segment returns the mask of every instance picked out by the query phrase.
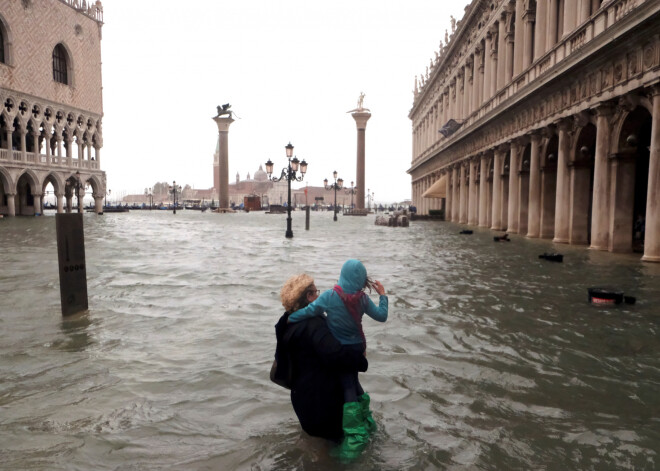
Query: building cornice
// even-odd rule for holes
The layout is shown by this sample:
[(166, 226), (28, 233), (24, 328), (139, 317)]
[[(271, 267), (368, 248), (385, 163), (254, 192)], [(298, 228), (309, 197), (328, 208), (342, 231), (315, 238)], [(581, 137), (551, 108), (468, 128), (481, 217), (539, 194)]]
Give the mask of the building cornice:
[[(564, 84), (571, 94), (576, 85), (576, 79), (581, 76), (584, 82), (588, 81), (585, 64), (596, 70), (616, 67), (622, 63), (622, 58), (633, 43), (641, 50), (641, 44), (655, 44), (656, 49), (660, 47), (659, 37), (634, 33), (639, 29), (644, 30), (644, 25), (651, 25), (645, 30), (651, 30), (660, 15), (660, 4), (647, 0), (644, 4), (640, 5), (574, 51), (546, 69), (536, 77), (528, 79), (534, 71), (540, 70), (540, 65), (557, 56), (558, 51), (566, 49), (594, 20), (598, 13), (561, 41), (551, 50), (538, 59), (492, 98), (466, 119), (466, 125), (447, 140), (440, 141), (429, 149), (413, 162), (407, 173), (414, 172), (443, 153), (457, 146), (461, 146), (468, 137), (471, 142), (477, 140), (479, 135), (489, 131), (494, 124), (501, 125), (503, 118), (507, 121), (514, 118), (504, 116), (516, 108), (534, 109), (535, 114), (539, 103), (550, 103), (548, 96), (557, 94), (558, 85)], [(601, 81), (597, 87), (580, 100), (564, 107), (559, 113), (547, 109), (532, 121), (532, 126), (540, 127), (553, 120), (576, 113), (583, 109), (595, 106), (594, 101), (604, 101), (610, 89), (627, 87), (632, 89), (649, 85), (637, 77), (630, 84), (614, 83), (604, 84), (599, 70), (597, 80)], [(529, 132), (528, 126), (522, 126), (505, 139), (514, 138)], [(608, 4), (608, 9), (621, 1)], [(523, 80), (527, 81), (524, 85), (518, 86)], [(608, 13), (600, 10), (600, 16)], [(510, 96), (502, 98), (506, 93)]]

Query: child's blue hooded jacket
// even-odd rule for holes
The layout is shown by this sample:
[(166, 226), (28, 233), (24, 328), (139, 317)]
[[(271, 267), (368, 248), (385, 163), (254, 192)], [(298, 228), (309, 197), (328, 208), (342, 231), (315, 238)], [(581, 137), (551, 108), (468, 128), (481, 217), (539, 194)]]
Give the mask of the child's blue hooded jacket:
[[(313, 302), (304, 308), (293, 313), (289, 317), (289, 322), (296, 322), (322, 314), (326, 311), (328, 327), (337, 340), (344, 345), (361, 344), (363, 340), (358, 327), (345, 306), (339, 295), (332, 289), (324, 292)], [(353, 294), (363, 289), (367, 278), (367, 270), (359, 260), (351, 259), (343, 263), (338, 284), (346, 294)], [(388, 299), (386, 295), (380, 295), (379, 306), (374, 304), (368, 296), (364, 296), (363, 312), (376, 321), (385, 322), (388, 316)]]

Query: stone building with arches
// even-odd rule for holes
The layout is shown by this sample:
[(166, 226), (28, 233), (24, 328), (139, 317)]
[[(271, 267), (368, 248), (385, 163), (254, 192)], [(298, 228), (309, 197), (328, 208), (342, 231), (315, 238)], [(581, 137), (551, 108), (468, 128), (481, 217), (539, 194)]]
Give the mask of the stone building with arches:
[[(106, 174), (101, 170), (102, 126), (101, 34), (103, 22), (103, 9), (100, 1), (74, 0), (22, 0), (0, 3), (0, 214), (11, 216), (20, 215), (37, 215), (42, 213), (44, 193), (51, 184), (57, 201), (58, 212), (71, 211), (76, 190), (84, 195), (85, 188), (91, 188), (97, 212), (101, 212), (106, 188)], [(77, 202), (82, 207), (82, 196)]]
[(426, 72), (415, 84), (413, 106), (409, 115), (413, 129), (413, 155), (411, 167), (413, 202), (421, 214), (444, 208), (446, 220), (562, 243), (584, 245), (596, 250), (643, 253), (642, 260), (660, 262), (660, 3), (656, 0), (474, 0), (466, 7), (463, 19), (453, 26)]

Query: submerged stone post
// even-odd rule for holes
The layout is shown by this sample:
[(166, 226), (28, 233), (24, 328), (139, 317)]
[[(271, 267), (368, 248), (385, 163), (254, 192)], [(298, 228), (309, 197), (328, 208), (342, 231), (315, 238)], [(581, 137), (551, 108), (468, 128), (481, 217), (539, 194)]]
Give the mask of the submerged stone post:
[(86, 279), (86, 268), (83, 223), (83, 213), (57, 213), (56, 218), (56, 231), (58, 254), (60, 289), (62, 316), (68, 316), (88, 310), (88, 299)]

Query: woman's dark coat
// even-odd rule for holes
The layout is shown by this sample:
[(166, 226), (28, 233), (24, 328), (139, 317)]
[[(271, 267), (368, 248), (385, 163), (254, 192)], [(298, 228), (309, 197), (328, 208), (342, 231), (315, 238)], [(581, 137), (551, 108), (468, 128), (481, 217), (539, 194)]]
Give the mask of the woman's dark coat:
[(368, 366), (367, 359), (360, 351), (342, 346), (329, 331), (324, 315), (295, 323), (287, 324), (288, 313), (284, 313), (275, 327), (277, 339), (276, 359), (280, 362), (285, 361), (284, 355), (289, 355), (292, 375), (291, 402), (303, 429), (310, 435), (335, 440), (343, 438), (342, 421), (344, 397), (340, 379), (340, 372), (356, 371), (365, 372)]

